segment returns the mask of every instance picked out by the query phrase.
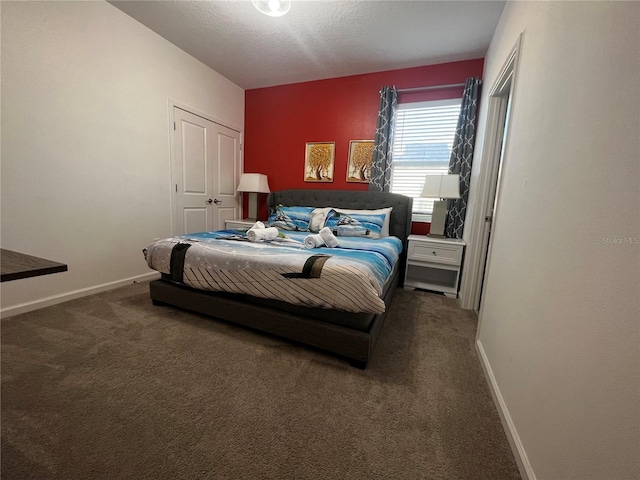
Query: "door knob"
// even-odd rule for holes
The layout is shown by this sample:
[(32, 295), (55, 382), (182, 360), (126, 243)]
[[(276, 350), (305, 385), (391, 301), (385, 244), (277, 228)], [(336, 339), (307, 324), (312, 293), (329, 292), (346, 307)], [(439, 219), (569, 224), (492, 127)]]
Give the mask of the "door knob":
[(224, 203), (221, 200), (215, 199), (214, 198), (213, 203), (215, 203), (217, 205), (222, 204), (220, 203)]
[(213, 203), (213, 199), (209, 198), (210, 199), (206, 200), (206, 203), (210, 205), (211, 204)]

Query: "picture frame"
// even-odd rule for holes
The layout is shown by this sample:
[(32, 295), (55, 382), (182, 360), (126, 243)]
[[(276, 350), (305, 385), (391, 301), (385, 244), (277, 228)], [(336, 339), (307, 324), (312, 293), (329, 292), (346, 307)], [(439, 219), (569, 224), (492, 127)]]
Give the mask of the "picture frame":
[(333, 182), (334, 173), (335, 151), (335, 142), (306, 142), (305, 155), (304, 182), (317, 182), (328, 183)]
[(356, 183), (370, 183), (371, 167), (375, 140), (350, 140), (346, 179), (347, 182)]

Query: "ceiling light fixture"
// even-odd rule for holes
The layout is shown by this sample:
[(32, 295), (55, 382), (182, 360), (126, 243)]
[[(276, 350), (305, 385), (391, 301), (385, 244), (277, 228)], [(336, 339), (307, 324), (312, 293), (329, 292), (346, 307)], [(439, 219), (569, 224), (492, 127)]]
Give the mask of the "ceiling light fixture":
[(275, 17), (279, 17), (284, 15), (290, 10), (291, 6), (291, 0), (252, 0), (252, 3), (257, 10), (264, 14)]

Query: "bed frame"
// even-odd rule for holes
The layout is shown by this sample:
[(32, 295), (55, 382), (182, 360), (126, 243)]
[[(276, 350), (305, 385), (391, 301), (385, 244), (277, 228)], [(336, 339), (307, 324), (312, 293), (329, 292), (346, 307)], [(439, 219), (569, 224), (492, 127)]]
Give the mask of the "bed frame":
[[(200, 291), (171, 281), (165, 277), (150, 283), (150, 294), (154, 305), (169, 305), (204, 314), (226, 321), (252, 328), (324, 350), (345, 358), (354, 366), (365, 368), (372, 354), (375, 344), (384, 322), (386, 312), (378, 315), (371, 315), (364, 329), (360, 329), (322, 321), (322, 317), (335, 312), (335, 316), (360, 315), (321, 309), (289, 306), (283, 302), (259, 300), (249, 296)], [(374, 209), (393, 206), (388, 233), (403, 240), (404, 248), (390, 285), (383, 297), (388, 311), (397, 286), (403, 282), (406, 256), (407, 240), (411, 226), (412, 198), (403, 195), (381, 192), (325, 190), (284, 190), (268, 194), (267, 205), (271, 211), (276, 205), (328, 207), (351, 209)]]

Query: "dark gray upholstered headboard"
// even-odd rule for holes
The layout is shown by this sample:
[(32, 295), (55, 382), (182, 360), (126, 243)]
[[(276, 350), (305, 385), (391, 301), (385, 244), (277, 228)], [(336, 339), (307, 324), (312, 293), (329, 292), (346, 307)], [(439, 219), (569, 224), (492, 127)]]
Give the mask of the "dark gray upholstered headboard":
[(384, 192), (305, 189), (293, 189), (273, 192), (268, 195), (267, 202), (270, 212), (276, 205), (295, 206), (331, 207), (350, 209), (376, 209), (386, 207), (393, 207), (391, 214), (389, 234), (402, 239), (406, 252), (407, 238), (410, 233), (413, 198), (402, 195)]

